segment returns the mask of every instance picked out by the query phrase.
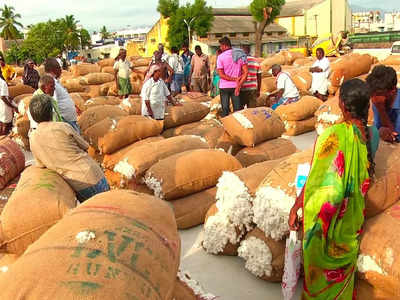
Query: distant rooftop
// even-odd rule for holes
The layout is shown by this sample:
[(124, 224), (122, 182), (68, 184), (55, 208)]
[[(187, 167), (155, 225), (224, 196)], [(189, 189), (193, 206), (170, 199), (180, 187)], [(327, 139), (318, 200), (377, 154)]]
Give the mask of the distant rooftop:
[[(220, 15), (216, 15), (214, 19), (212, 27), (209, 33), (234, 33), (232, 32), (241, 33), (250, 33), (255, 32), (253, 17), (248, 15), (246, 16), (234, 15), (224, 16)], [(265, 28), (265, 32), (288, 32), (285, 28), (276, 23), (272, 23)]]

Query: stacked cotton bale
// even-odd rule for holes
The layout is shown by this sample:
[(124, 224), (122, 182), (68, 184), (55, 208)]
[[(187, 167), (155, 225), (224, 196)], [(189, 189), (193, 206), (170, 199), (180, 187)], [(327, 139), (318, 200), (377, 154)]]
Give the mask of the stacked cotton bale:
[(323, 102), (317, 98), (312, 96), (303, 96), (299, 101), (285, 105), (280, 105), (276, 110), (277, 113), (283, 121), (285, 125), (285, 135), (294, 136), (302, 134), (311, 131), (315, 130), (316, 119), (314, 115)]
[(206, 293), (203, 288), (198, 281), (194, 280), (189, 273), (180, 270), (178, 273), (175, 285), (174, 287), (173, 300), (216, 300), (219, 298), (209, 293)]
[(253, 220), (252, 199), (255, 195), (257, 187), (264, 178), (266, 173), (272, 170), (280, 161), (274, 160), (252, 165), (250, 167), (233, 172), (229, 171), (224, 172), (218, 180), (216, 194), (216, 203), (209, 210), (205, 219), (203, 247), (207, 252), (212, 254), (233, 255), (237, 255), (237, 251), (241, 240), (254, 227)]
[(26, 251), (12, 266), (7, 272), (0, 275), (0, 283), (2, 295), (5, 299), (17, 299), (21, 293), (28, 299), (50, 298), (69, 299), (89, 296), (93, 299), (120, 299), (124, 298), (135, 299), (173, 299), (180, 258), (180, 241), (172, 211), (167, 204), (154, 197), (128, 191), (113, 191), (97, 195), (67, 214), (35, 242)]
[(315, 128), (318, 134), (321, 135), (325, 129), (335, 124), (338, 124), (344, 121), (343, 115), (341, 110), (339, 106), (339, 97), (331, 97), (318, 108), (315, 113), (316, 121)]
[(14, 114), (13, 126), (12, 130), (11, 137), (17, 144), (25, 150), (30, 151), (29, 139), (28, 135), (30, 128), (30, 122), (27, 113), (29, 106), (29, 104), (32, 98), (32, 94), (31, 94), (19, 100), (18, 105), (18, 112)]

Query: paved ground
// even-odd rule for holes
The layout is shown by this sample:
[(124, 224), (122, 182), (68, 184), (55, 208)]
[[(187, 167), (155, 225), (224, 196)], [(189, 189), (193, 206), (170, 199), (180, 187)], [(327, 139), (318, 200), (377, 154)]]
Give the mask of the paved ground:
[[(202, 238), (202, 225), (188, 230), (181, 230), (180, 233), (182, 242), (181, 269), (191, 274), (193, 278), (200, 282), (206, 291), (220, 297), (217, 299), (226, 300), (283, 300), (280, 284), (275, 284), (266, 282), (259, 279), (247, 271), (244, 267), (244, 261), (237, 257), (232, 257), (216, 256), (207, 254), (202, 249), (200, 245)], [(307, 149), (312, 147), (316, 137), (315, 131), (314, 132), (291, 138), (298, 148), (302, 150)], [(301, 287), (299, 287), (295, 299), (300, 299)]]

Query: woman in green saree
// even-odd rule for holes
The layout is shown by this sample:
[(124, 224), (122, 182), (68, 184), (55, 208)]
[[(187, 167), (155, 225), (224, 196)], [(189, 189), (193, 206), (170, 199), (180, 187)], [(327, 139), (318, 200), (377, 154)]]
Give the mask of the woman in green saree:
[(341, 300), (355, 299), (354, 284), (361, 232), (364, 221), (365, 196), (368, 190), (371, 177), (374, 171), (373, 157), (378, 147), (379, 135), (376, 129), (367, 127), (370, 94), (367, 85), (359, 79), (355, 79), (345, 82), (341, 87), (339, 104), (344, 116), (345, 121), (326, 129), (316, 142), (311, 170), (305, 186), (290, 213), (289, 224), (291, 230), (298, 230), (297, 210), (303, 208), (303, 225), (304, 235), (303, 246), (305, 281), (302, 299)]

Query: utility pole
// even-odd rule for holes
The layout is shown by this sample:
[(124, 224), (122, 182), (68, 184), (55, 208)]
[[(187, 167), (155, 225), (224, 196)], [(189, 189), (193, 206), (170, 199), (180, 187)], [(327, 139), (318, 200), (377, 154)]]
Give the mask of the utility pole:
[(185, 19), (184, 18), (184, 23), (187, 25), (188, 29), (188, 34), (189, 42), (188, 45), (189, 43), (189, 48), (190, 50), (191, 38), (191, 26), (192, 22), (197, 18), (195, 17), (193, 17), (189, 22)]
[(315, 21), (315, 35), (318, 36), (318, 26), (317, 22), (318, 16), (317, 14), (314, 15)]

